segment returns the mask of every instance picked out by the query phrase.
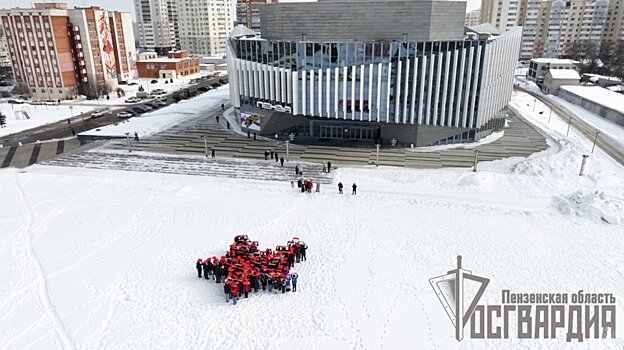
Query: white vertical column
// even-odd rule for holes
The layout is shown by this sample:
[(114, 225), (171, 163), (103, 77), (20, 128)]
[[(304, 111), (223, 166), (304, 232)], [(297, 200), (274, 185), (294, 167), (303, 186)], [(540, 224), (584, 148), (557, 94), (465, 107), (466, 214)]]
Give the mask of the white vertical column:
[(480, 44), (477, 48), (476, 53), (475, 73), (475, 77), (472, 86), (472, 96), (471, 100), (469, 114), (470, 112), (469, 126), (473, 128), (473, 123), (475, 116), (475, 103), (477, 86), (480, 76), (479, 72), (480, 70), (480, 62), (482, 47)]
[(415, 118), (416, 97), (417, 93), (418, 71), (418, 66), (419, 58), (415, 57), (414, 61), (413, 72), (412, 92), (411, 101), (410, 120), (410, 124), (414, 124)]
[(339, 115), (339, 98), (340, 94), (339, 89), (339, 81), (340, 77), (339, 72), (339, 68), (335, 66), (334, 71), (334, 77), (333, 75), (334, 83), (334, 106), (335, 118), (338, 119)]
[[(407, 106), (409, 91), (409, 83), (410, 65), (411, 61), (408, 57), (406, 60), (405, 71), (405, 76), (403, 90), (403, 104), (402, 119), (402, 123), (406, 124), (407, 122)], [(408, 54), (409, 56), (409, 51)]]
[(386, 101), (385, 122), (387, 123), (389, 122), (390, 112), (390, 100), (391, 86), (392, 66), (391, 58), (389, 55), (389, 58), (387, 80), (386, 96), (385, 97)]
[(286, 81), (285, 76), (286, 78), (286, 72), (284, 68), (280, 68), (281, 89), (281, 102), (286, 103), (287, 103), (286, 90)]
[(331, 69), (327, 67), (326, 72), (326, 100), (327, 118), (331, 117), (331, 111), (332, 113), (331, 106), (331, 100), (330, 96), (331, 90)]
[(460, 119), (462, 96), (463, 80), (465, 61), (465, 55), (467, 51), (465, 47), (459, 50), (461, 56), (460, 57), (461, 60), (460, 65), (460, 71), (458, 77), (457, 84), (459, 84), (457, 88), (457, 95), (456, 93), (457, 98), (455, 112), (455, 127), (458, 127), (460, 123)]
[(437, 57), (437, 69), (435, 89), (435, 94), (433, 108), (433, 116), (432, 125), (438, 125), (438, 116), (439, 98), (441, 89), (440, 85), (441, 81), (442, 66), (442, 62), (443, 56), (441, 52), (438, 52)]
[(371, 121), (371, 113), (373, 105), (373, 78), (374, 76), (373, 71), (373, 67), (374, 67), (372, 63), (369, 64), (368, 75), (368, 80), (369, 84), (368, 91), (368, 114), (367, 112), (368, 117), (368, 121)]
[(346, 119), (347, 113), (347, 107), (346, 109), (347, 101), (347, 77), (348, 69), (347, 67), (343, 67), (343, 72), (342, 93), (342, 99), (343, 97), (342, 107), (343, 119), (347, 120)]
[(431, 112), (433, 85), (434, 68), (436, 60), (436, 55), (432, 53), (431, 56), (429, 66), (429, 73), (427, 87), (427, 98), (426, 119), (425, 124), (430, 126), (431, 122)]
[(381, 102), (382, 82), (382, 64), (384, 63), (378, 63), (378, 74), (377, 79), (378, 77), (377, 92), (377, 110), (376, 121), (379, 122), (381, 117)]
[(309, 89), (309, 114), (312, 116), (316, 115), (315, 114), (315, 71), (311, 70), (309, 73), (310, 88)]
[(277, 100), (276, 97), (275, 81), (274, 72), (274, 67), (270, 66), (264, 65), (267, 66), (267, 72), (269, 76), (269, 92), (270, 100), (273, 101)]
[(351, 68), (351, 110), (352, 108), (351, 119), (355, 121), (355, 109), (356, 83), (356, 67), (354, 64)]
[(394, 99), (395, 103), (395, 107), (394, 111), (392, 111), (394, 115), (394, 121), (396, 124), (399, 120), (400, 107), (401, 95), (400, 96), (401, 88), (401, 81), (402, 65), (402, 61), (400, 58), (397, 62), (397, 78), (395, 88), (395, 94)]
[(265, 95), (265, 99), (269, 100), (273, 99), (271, 97), (271, 92), (270, 71), (269, 72), (270, 67), (266, 64), (261, 64), (262, 70), (263, 68), (264, 81)]
[(420, 86), (419, 98), (418, 115), (418, 124), (423, 124), (424, 115), (423, 110), (426, 103), (425, 99), (424, 88), (426, 84), (425, 78), (425, 74), (427, 63), (427, 56), (423, 56), (422, 61), (423, 59), (423, 61), (421, 69), (421, 78), (419, 79), (421, 83)]
[(251, 65), (252, 73), (253, 86), (254, 96), (256, 98), (260, 98), (260, 88), (259, 75), (256, 62), (252, 62), (252, 67)]
[(294, 115), (301, 114), (298, 95), (299, 86), (298, 82), (299, 82), (298, 76), (299, 72), (297, 71), (293, 71), (291, 77), (290, 82), (291, 80), (291, 90), (290, 88), (291, 93), (289, 95), (291, 99), (292, 103), (292, 114)]
[(363, 121), (364, 111), (364, 93), (365, 69), (363, 64), (361, 65), (360, 66), (360, 89), (359, 102), (360, 118), (359, 120)]
[(446, 126), (446, 104), (449, 92), (448, 91), (448, 85), (450, 73), (449, 69), (450, 67), (450, 60), (452, 52), (447, 45), (447, 49), (445, 52), (446, 56), (444, 72), (443, 77), (442, 103), (441, 114), (441, 121), (440, 126)]
[(322, 68), (318, 70), (318, 104), (319, 108), (318, 111), (318, 116), (322, 117), (323, 115), (324, 108), (323, 99), (323, 70)]
[(296, 77), (297, 73), (292, 71), (293, 70), (289, 69), (284, 73), (286, 73), (286, 77), (285, 82), (286, 90), (287, 102), (291, 104), (293, 103), (293, 93), (294, 89), (293, 82), (293, 78)]
[(307, 103), (307, 73), (304, 69), (301, 73), (302, 75), (302, 81), (301, 88), (302, 92), (301, 97), (301, 112), (304, 116), (308, 114)]
[(471, 76), (473, 72), (474, 48), (471, 44), (469, 50), (468, 65), (466, 69), (466, 73), (467, 77), (463, 100), (464, 104), (461, 126), (466, 127), (471, 127), (468, 124), (468, 109), (470, 102), (470, 94), (472, 81)]

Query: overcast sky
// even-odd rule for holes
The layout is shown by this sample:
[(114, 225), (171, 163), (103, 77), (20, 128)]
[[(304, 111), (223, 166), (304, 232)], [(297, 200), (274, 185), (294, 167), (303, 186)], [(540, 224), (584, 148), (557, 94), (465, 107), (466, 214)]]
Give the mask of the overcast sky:
[[(79, 1), (71, 0), (55, 0), (59, 2), (67, 2), (69, 7), (83, 5), (87, 6), (96, 5), (108, 10), (116, 10), (134, 13), (134, 0), (77, 0)], [(27, 8), (31, 7), (34, 2), (45, 2), (43, 1), (15, 0), (3, 0), (1, 5), (3, 8), (10, 7), (18, 7)], [(469, 11), (480, 7), (480, 0), (467, 0), (467, 10)], [(281, 0), (281, 2), (290, 2), (313, 1), (315, 0)]]

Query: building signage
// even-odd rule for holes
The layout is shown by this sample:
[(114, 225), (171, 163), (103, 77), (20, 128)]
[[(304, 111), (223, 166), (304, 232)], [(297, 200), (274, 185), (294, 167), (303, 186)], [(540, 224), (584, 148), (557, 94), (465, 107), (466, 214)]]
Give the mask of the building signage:
[(290, 106), (274, 105), (271, 104), (266, 102), (262, 102), (258, 101), (256, 104), (256, 107), (268, 110), (274, 110), (277, 112), (281, 112), (290, 113), (293, 111), (292, 110)]

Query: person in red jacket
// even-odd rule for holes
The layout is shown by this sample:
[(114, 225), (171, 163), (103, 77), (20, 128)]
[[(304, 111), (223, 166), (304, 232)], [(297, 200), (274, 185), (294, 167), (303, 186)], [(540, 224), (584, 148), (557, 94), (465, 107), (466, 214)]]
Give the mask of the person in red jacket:
[(233, 305), (236, 305), (238, 300), (239, 294), (239, 286), (238, 282), (232, 281), (229, 291), (231, 297), (233, 301)]

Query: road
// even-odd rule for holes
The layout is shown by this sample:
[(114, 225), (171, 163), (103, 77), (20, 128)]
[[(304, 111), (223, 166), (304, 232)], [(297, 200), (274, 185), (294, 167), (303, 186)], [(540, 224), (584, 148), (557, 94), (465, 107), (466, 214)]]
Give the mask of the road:
[(573, 114), (564, 107), (559, 106), (547, 99), (542, 95), (528, 89), (518, 86), (514, 86), (515, 90), (527, 93), (536, 98), (553, 110), (553, 111), (565, 121), (571, 123), (571, 125), (591, 142), (593, 142), (596, 138), (596, 145), (615, 160), (622, 165), (624, 165), (624, 149), (616, 142), (609, 137), (599, 132), (599, 130)]
[[(78, 133), (115, 123), (119, 121), (116, 115), (119, 111), (144, 104), (152, 100), (145, 100), (138, 103), (112, 106), (102, 106), (102, 108), (106, 107), (110, 109), (110, 113), (98, 118), (91, 118), (91, 112), (81, 114), (73, 117), (70, 124), (65, 120), (60, 121), (27, 130), (14, 134), (0, 137), (0, 144), (5, 147), (33, 143), (40, 141), (65, 138), (73, 136), (73, 132)], [(217, 77), (189, 86), (195, 88), (209, 85), (216, 82), (224, 77)], [(166, 102), (169, 105), (175, 102), (169, 93)]]

